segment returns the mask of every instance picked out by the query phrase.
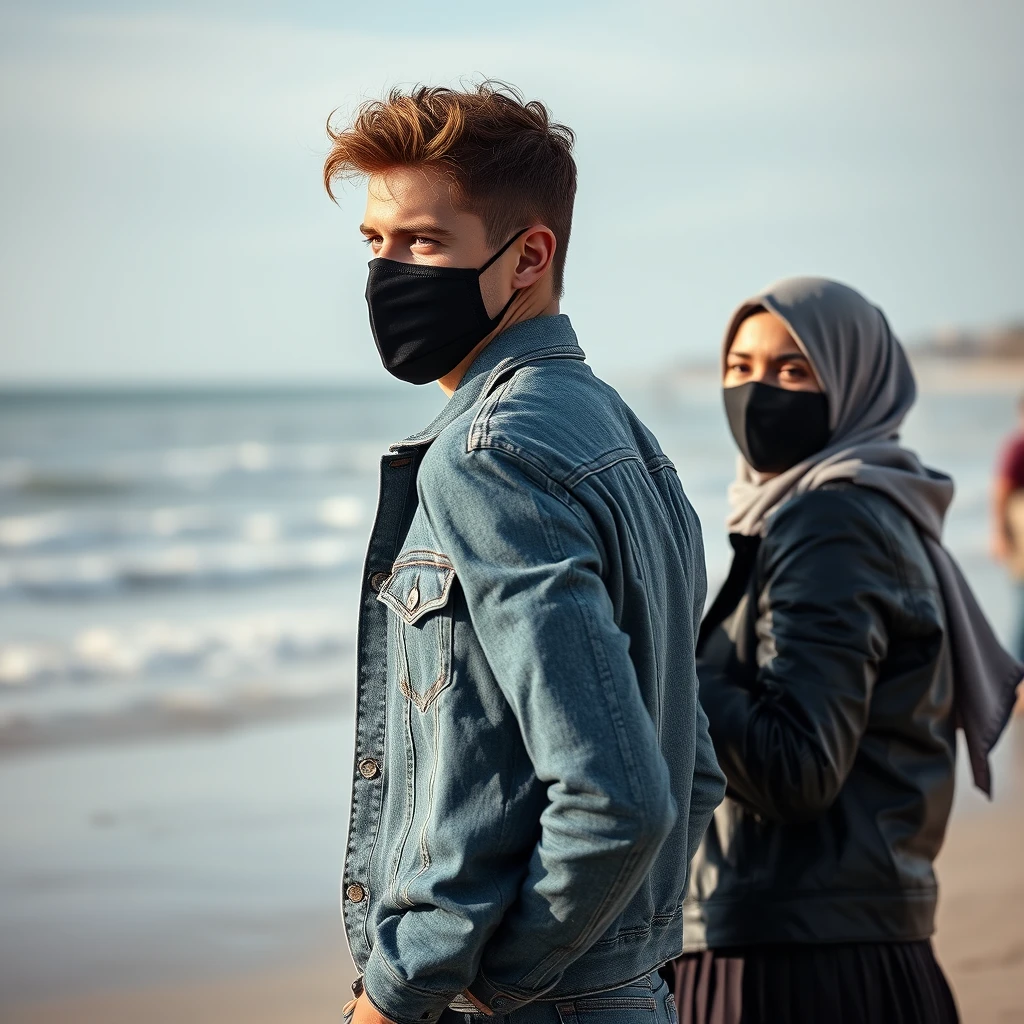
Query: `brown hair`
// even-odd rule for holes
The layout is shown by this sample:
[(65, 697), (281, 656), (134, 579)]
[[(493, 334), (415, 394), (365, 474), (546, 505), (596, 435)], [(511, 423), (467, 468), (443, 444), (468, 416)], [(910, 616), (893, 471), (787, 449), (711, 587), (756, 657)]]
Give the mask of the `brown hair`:
[(328, 121), (327, 131), (333, 145), (324, 165), (324, 185), (333, 200), (332, 182), (337, 178), (381, 173), (396, 166), (425, 165), (444, 170), (451, 178), (453, 203), (481, 217), (487, 229), (488, 243), (498, 247), (519, 230), (539, 221), (551, 229), (558, 241), (552, 267), (555, 295), (562, 293), (564, 264), (570, 235), (577, 174), (572, 152), (574, 133), (567, 126), (553, 122), (545, 105), (538, 101), (524, 102), (519, 91), (501, 82), (485, 81), (470, 90), (458, 91), (443, 87), (420, 86), (407, 93), (393, 89), (385, 100), (363, 103), (351, 125), (335, 130)]

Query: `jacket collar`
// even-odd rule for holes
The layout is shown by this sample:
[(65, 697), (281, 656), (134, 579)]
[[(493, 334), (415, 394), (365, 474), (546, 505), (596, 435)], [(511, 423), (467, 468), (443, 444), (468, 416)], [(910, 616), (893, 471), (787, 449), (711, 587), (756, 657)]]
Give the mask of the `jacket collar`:
[(412, 447), (427, 446), (434, 441), (443, 429), (490, 394), (498, 384), (523, 365), (549, 358), (586, 359), (567, 315), (559, 314), (530, 319), (507, 329), (486, 346), (471, 365), (454, 393), (439, 414), (427, 428), (390, 447), (392, 451)]

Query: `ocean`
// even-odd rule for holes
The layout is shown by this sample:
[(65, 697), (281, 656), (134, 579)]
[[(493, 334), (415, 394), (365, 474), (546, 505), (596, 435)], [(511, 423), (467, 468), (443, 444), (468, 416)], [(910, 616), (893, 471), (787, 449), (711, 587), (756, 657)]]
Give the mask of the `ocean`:
[[(206, 391), (13, 392), (0, 395), (0, 755), (30, 748), (223, 726), (349, 700), (353, 681), (356, 602), (363, 552), (374, 509), (379, 459), (389, 445), (430, 422), (444, 401), (437, 388), (375, 388)], [(996, 451), (1015, 418), (1012, 393), (925, 392), (907, 427), (906, 442), (957, 480), (958, 494), (946, 537), (999, 629), (1007, 636), (1014, 620), (1011, 587), (987, 555), (987, 495)], [(729, 552), (722, 524), (734, 457), (714, 378), (697, 374), (660, 382), (624, 381), (622, 393), (659, 436), (703, 522), (711, 581), (724, 576)]]

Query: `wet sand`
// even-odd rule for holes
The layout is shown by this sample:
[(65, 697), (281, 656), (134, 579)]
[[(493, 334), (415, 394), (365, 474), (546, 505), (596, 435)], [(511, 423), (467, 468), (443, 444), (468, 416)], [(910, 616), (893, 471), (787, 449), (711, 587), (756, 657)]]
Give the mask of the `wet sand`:
[[(336, 886), (344, 828), (348, 722), (322, 721), (246, 730), (234, 736), (101, 751), (80, 751), (0, 762), (0, 808), (9, 824), (0, 858), (0, 1019), (6, 1024), (225, 1024), (310, 1024), (338, 1019), (352, 971), (337, 921)], [(939, 864), (942, 893), (937, 946), (968, 1024), (1024, 1023), (1024, 721), (1017, 719), (997, 752), (997, 799), (991, 804), (961, 783), (953, 824)], [(30, 775), (36, 799), (18, 804), (17, 795)]]
[(313, 957), (301, 965), (284, 965), (268, 971), (234, 975), (213, 982), (191, 983), (83, 995), (77, 998), (52, 1001), (6, 1009), (1, 1019), (7, 1024), (143, 1024), (319, 1024), (341, 1020), (340, 1009), (351, 995), (346, 992), (352, 969), (329, 957)]
[(1024, 808), (1019, 798), (1016, 806), (995, 808), (974, 818), (955, 822), (938, 865), (942, 887), (936, 944), (939, 957), (952, 983), (966, 1024), (1007, 1024), (1024, 1021)]

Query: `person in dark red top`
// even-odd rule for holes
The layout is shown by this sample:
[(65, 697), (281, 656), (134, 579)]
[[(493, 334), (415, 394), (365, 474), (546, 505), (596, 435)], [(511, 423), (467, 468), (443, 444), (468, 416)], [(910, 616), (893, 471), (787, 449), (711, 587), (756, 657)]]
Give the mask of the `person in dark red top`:
[(1019, 657), (1024, 651), (1024, 396), (1018, 401), (1018, 430), (1004, 445), (997, 468), (994, 485), (992, 507), (993, 516), (992, 553), (998, 560), (1005, 563), (1010, 573), (1020, 586), (1022, 603), (1016, 648)]

